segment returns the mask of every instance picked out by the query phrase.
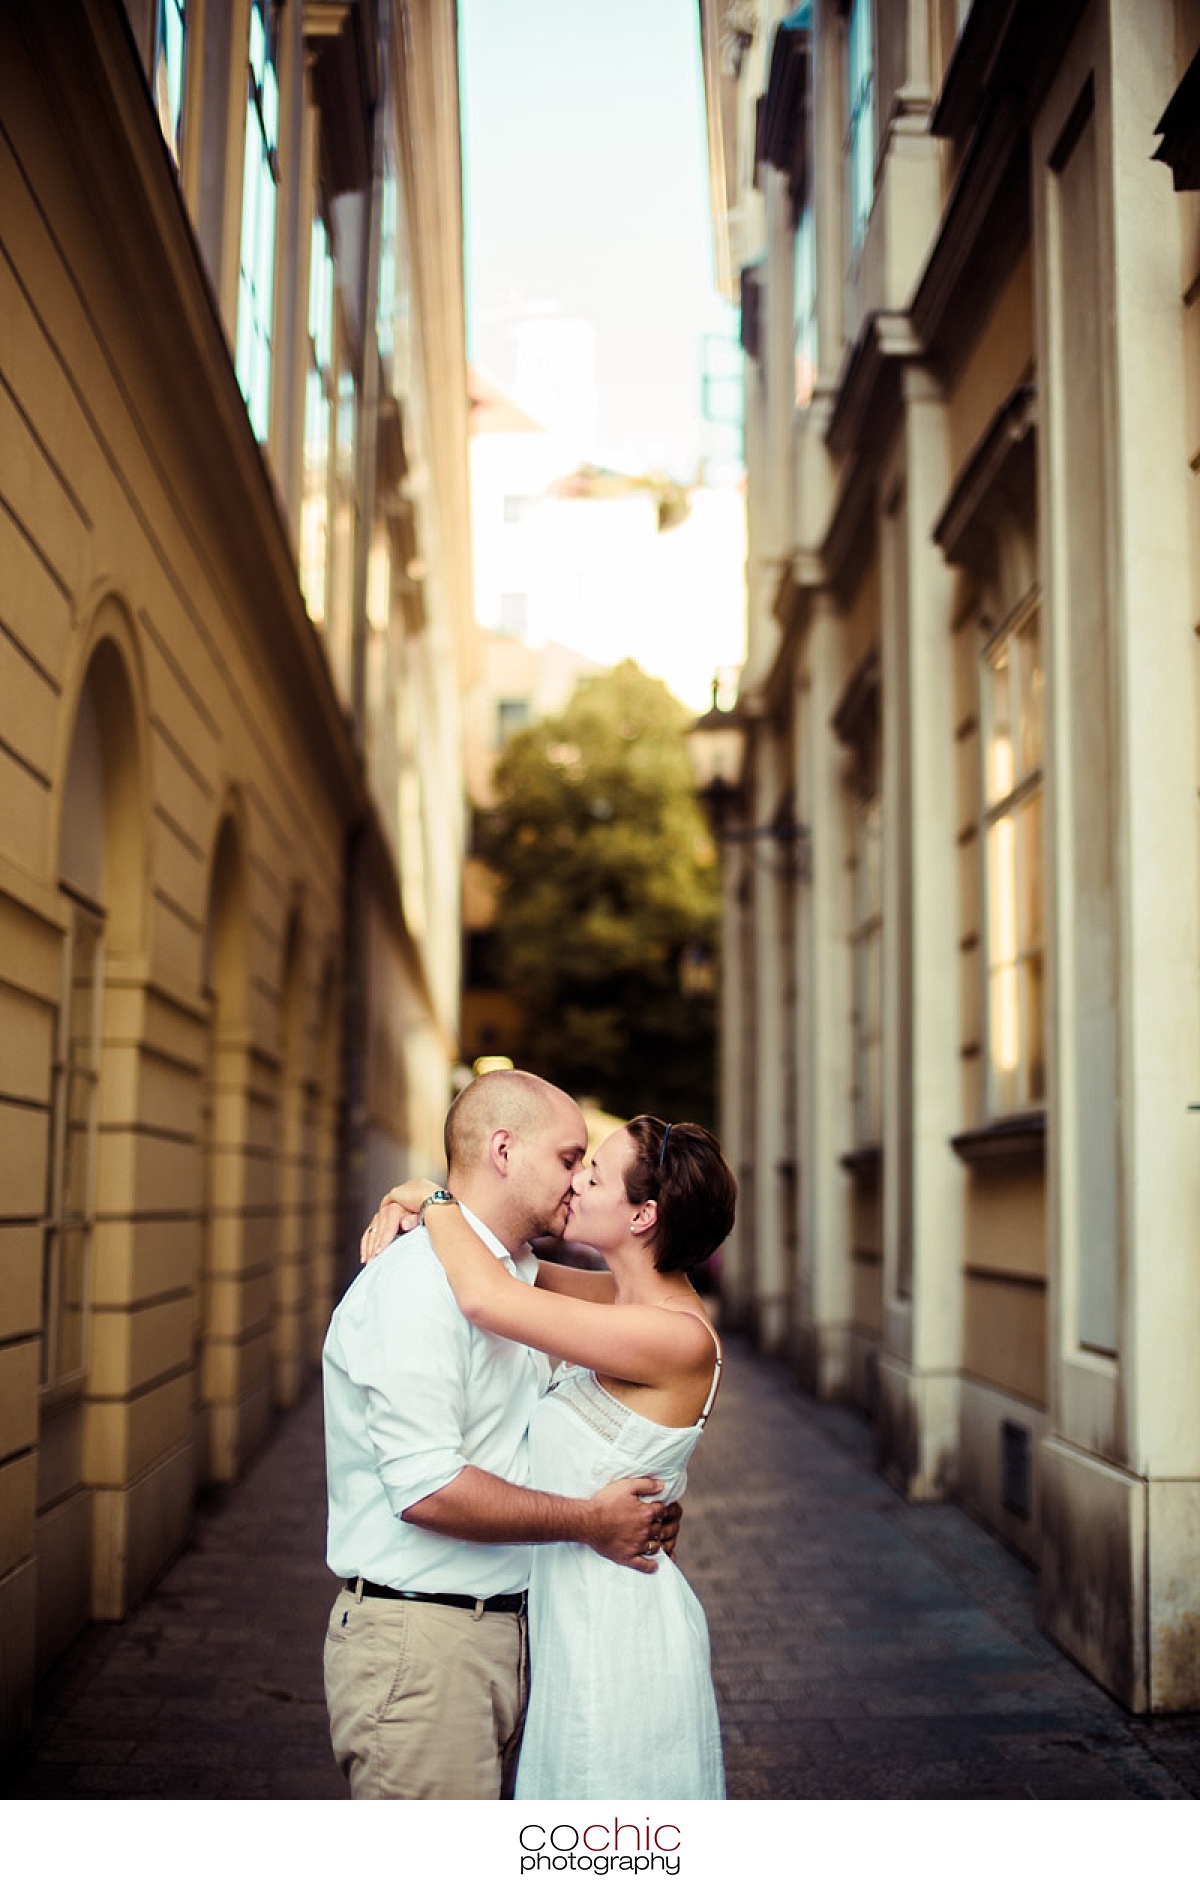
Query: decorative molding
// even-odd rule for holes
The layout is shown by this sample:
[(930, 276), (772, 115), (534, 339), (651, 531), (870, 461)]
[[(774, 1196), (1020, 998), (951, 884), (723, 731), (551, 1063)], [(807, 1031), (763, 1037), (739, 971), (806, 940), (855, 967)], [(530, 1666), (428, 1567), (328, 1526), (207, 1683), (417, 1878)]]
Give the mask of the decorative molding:
[(875, 311), (865, 321), (840, 377), (827, 429), (827, 443), (833, 453), (838, 454), (886, 439), (898, 410), (900, 394), (899, 366), (921, 355), (921, 343), (906, 313)]
[(320, 116), (323, 147), (329, 169), (328, 185), (334, 195), (367, 190), (372, 176), (371, 119), (380, 89), (379, 50), (374, 10), (365, 0), (303, 0), (303, 30), (308, 53), (313, 98)]
[(879, 729), (882, 680), (881, 658), (877, 650), (872, 649), (859, 664), (851, 675), (830, 717), (830, 724), (840, 742), (849, 749), (860, 750), (867, 739), (872, 739)]
[(935, 137), (961, 142), (981, 122), (988, 96), (1014, 85), (1022, 90), (1030, 108), (1036, 105), (1075, 28), (1088, 0), (974, 0), (959, 36), (933, 112), (931, 130)]
[(1008, 506), (1020, 519), (1032, 515), (1036, 498), (1035, 435), (1037, 420), (1037, 390), (1033, 384), (1020, 384), (998, 408), (954, 484), (932, 533), (950, 566), (979, 569), (986, 561), (992, 536), (992, 519), (1000, 505)]
[(789, 194), (794, 225), (809, 194), (809, 156), (811, 113), (811, 28), (791, 25), (788, 18), (781, 21), (774, 36), (768, 83), (757, 128), (755, 165), (766, 163), (789, 177)]
[(735, 80), (739, 78), (746, 53), (756, 38), (759, 24), (757, 7), (748, 0), (730, 0), (722, 24), (720, 38), (720, 62), (722, 75)]
[(828, 583), (841, 600), (852, 593), (875, 535), (876, 472), (871, 460), (857, 457), (840, 489), (820, 553)]
[[(1004, 280), (1029, 231), (1028, 152), (1027, 120), (1020, 100), (1013, 92), (994, 97), (980, 122), (956, 175), (937, 235), (911, 305), (912, 325), (924, 348), (934, 354), (950, 354), (947, 341), (948, 317), (961, 330), (974, 334), (973, 318), (989, 299), (993, 286)], [(964, 290), (972, 310), (963, 315)]]

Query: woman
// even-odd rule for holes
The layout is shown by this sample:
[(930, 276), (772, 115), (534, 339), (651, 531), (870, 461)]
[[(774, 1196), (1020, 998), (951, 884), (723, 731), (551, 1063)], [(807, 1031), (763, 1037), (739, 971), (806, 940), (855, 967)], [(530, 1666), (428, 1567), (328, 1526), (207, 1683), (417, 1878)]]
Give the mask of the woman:
[[(531, 1484), (540, 1489), (581, 1497), (629, 1471), (655, 1472), (670, 1502), (684, 1489), (686, 1468), (709, 1414), (721, 1373), (720, 1343), (687, 1273), (713, 1253), (732, 1228), (737, 1187), (713, 1137), (700, 1127), (639, 1116), (607, 1138), (575, 1177), (565, 1238), (602, 1253), (610, 1271), (589, 1274), (543, 1261), (534, 1287), (517, 1280), (477, 1237), (453, 1200), (430, 1201), (432, 1182), (409, 1182), (389, 1195), (407, 1210), (404, 1225), (413, 1225), (419, 1211), (463, 1314), (481, 1327), (540, 1349), (561, 1363), (530, 1427)], [(547, 1544), (534, 1548), (529, 1603), (531, 1692), (515, 1792), (518, 1799), (724, 1798), (724, 1777), (705, 1614), (680, 1570), (659, 1553), (652, 1575), (615, 1565), (580, 1544)]]

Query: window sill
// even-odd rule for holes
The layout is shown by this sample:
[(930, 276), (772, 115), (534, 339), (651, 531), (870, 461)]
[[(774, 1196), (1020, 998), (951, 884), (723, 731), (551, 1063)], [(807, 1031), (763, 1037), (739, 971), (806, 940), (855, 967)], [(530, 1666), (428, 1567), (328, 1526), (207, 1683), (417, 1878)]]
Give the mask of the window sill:
[(953, 1150), (969, 1167), (992, 1171), (1031, 1172), (1045, 1165), (1046, 1118), (1044, 1109), (1000, 1118), (951, 1137), (950, 1144)]

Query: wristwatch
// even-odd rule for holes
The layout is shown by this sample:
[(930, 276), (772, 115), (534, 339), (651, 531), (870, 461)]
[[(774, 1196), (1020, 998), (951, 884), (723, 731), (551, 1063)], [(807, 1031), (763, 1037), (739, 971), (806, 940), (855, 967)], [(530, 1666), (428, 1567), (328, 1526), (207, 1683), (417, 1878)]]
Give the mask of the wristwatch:
[(446, 1189), (438, 1188), (422, 1202), (418, 1211), (418, 1216), (423, 1219), (426, 1208), (432, 1204), (437, 1205), (456, 1205), (456, 1197)]

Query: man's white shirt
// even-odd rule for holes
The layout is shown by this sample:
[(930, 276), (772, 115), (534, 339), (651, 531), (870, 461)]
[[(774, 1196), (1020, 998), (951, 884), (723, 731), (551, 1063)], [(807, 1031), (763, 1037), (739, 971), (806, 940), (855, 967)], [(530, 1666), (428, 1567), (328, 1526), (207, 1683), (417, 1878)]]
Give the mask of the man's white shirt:
[[(469, 1463), (519, 1486), (528, 1483), (527, 1431), (534, 1406), (548, 1382), (548, 1362), (540, 1352), (482, 1331), (462, 1317), (423, 1225), (398, 1239), (358, 1274), (332, 1316), (323, 1353), (326, 1452), (329, 1501), (327, 1558), (331, 1571), (342, 1577), (361, 1576), (391, 1588), (485, 1596), (520, 1591), (529, 1583), (529, 1546), (464, 1542), (403, 1522), (401, 1512), (444, 1486)], [(513, 1274), (531, 1284), (538, 1262), (529, 1250), (516, 1262), (481, 1221), (464, 1208), (467, 1220)]]

